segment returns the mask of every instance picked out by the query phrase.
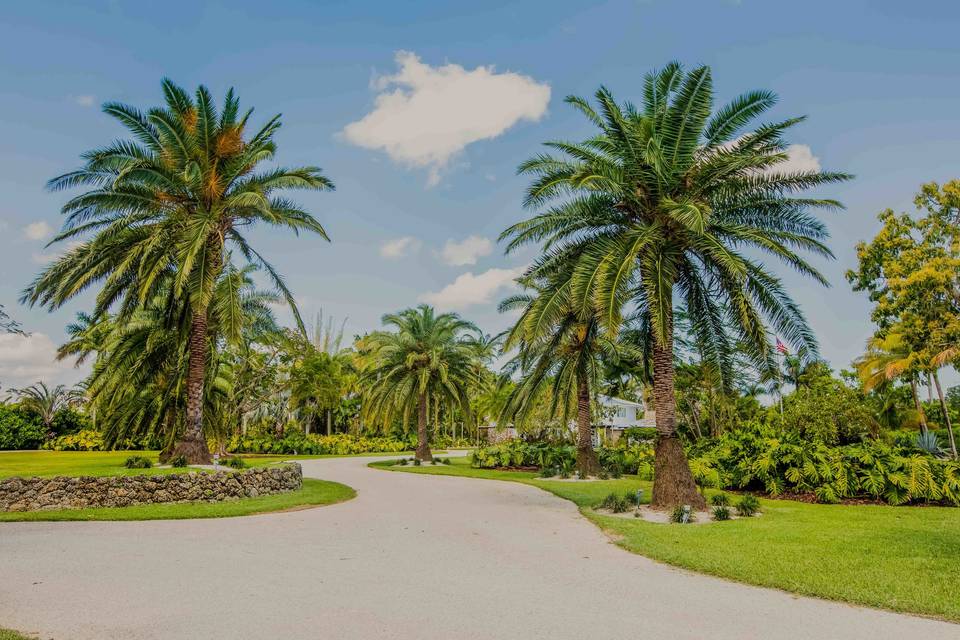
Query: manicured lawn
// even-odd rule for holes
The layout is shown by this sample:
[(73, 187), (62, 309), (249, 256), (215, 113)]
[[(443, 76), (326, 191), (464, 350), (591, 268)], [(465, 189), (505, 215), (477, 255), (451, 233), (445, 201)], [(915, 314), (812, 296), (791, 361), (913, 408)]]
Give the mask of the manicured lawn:
[(331, 504), (351, 499), (357, 494), (351, 487), (335, 482), (306, 478), (300, 491), (219, 502), (198, 502), (105, 508), (19, 512), (0, 512), (0, 522), (27, 521), (69, 521), (181, 519), (231, 517)]
[(371, 466), (399, 471), (515, 481), (537, 486), (576, 503), (585, 516), (609, 533), (622, 548), (674, 565), (746, 583), (778, 588), (797, 593), (960, 621), (960, 508), (820, 505), (789, 501), (761, 499), (763, 516), (699, 526), (665, 525), (598, 514), (589, 509), (608, 493), (643, 490), (648, 500), (652, 484), (635, 478), (588, 482), (563, 482), (538, 478), (532, 473), (472, 469), (466, 459), (451, 459), (451, 465), (395, 466), (372, 462)]
[[(140, 455), (150, 458), (154, 465), (158, 464), (158, 451), (65, 452), (45, 451), (0, 451), (0, 479), (15, 476), (36, 476), (47, 477), (59, 475), (72, 476), (105, 476), (182, 473), (191, 469), (176, 468), (126, 469), (123, 464), (129, 456)], [(311, 459), (343, 456), (323, 455), (314, 456), (304, 455), (276, 455), (242, 454), (241, 457), (251, 466), (261, 466), (287, 460)], [(381, 455), (412, 455), (412, 452), (383, 454)], [(371, 453), (358, 455), (370, 456), (379, 454)]]
[(25, 636), (15, 631), (0, 628), (0, 640), (32, 640), (27, 636)]

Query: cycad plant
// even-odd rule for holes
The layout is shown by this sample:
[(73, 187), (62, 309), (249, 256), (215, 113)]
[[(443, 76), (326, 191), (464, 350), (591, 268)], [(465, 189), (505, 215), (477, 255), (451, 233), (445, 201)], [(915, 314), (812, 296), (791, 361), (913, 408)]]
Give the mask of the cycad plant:
[(173, 275), (169, 292), (170, 305), (187, 304), (189, 348), (185, 429), (173, 455), (184, 455), (191, 464), (209, 462), (210, 455), (203, 437), (203, 398), (208, 358), (208, 325), (216, 282), (226, 263), (226, 251), (231, 244), (244, 258), (263, 267), (301, 322), (292, 297), (282, 279), (247, 240), (245, 229), (258, 223), (327, 236), (320, 223), (298, 205), (278, 193), (288, 189), (327, 190), (334, 186), (316, 167), (258, 169), (273, 159), (277, 146), (272, 138), (281, 124), (277, 115), (250, 136), (248, 130), (252, 109), (242, 113), (233, 90), (228, 91), (219, 112), (207, 88), (200, 86), (193, 97), (169, 80), (161, 82), (166, 105), (145, 112), (121, 103), (105, 103), (104, 112), (118, 120), (133, 136), (84, 153), (84, 166), (48, 182), (52, 191), (81, 187), (87, 190), (64, 204), (65, 225), (54, 243), (88, 237), (46, 268), (24, 293), (22, 301), (55, 309), (94, 284), (101, 284), (93, 315), (99, 317), (115, 307), (121, 320), (128, 317), (170, 283), (166, 276)]
[(473, 324), (452, 313), (437, 314), (428, 304), (384, 316), (382, 322), (395, 330), (372, 332), (360, 341), (361, 382), (365, 390), (362, 411), (366, 420), (388, 424), (399, 416), (405, 424), (413, 412), (417, 417), (417, 439), (416, 460), (431, 461), (427, 427), (429, 402), (459, 409), (468, 417), (470, 413), (468, 393), (474, 373), (475, 350), (473, 344), (479, 331)]
[(816, 356), (817, 344), (806, 320), (777, 277), (764, 266), (758, 256), (771, 257), (825, 285), (827, 281), (799, 252), (831, 258), (825, 226), (810, 211), (841, 207), (836, 200), (799, 196), (807, 189), (845, 180), (849, 175), (790, 166), (784, 133), (803, 119), (794, 118), (749, 129), (750, 124), (777, 101), (769, 91), (751, 91), (715, 111), (711, 69), (702, 66), (687, 72), (674, 63), (645, 77), (641, 105), (620, 104), (605, 87), (596, 92), (596, 108), (578, 96), (566, 99), (596, 127), (596, 133), (582, 142), (548, 142), (549, 151), (522, 163), (520, 172), (532, 177), (525, 205), (543, 211), (508, 228), (502, 235), (509, 252), (534, 242), (542, 245), (545, 253), (531, 268), (531, 272), (555, 272), (559, 263), (573, 264), (569, 292), (578, 305), (593, 305), (607, 331), (616, 332), (625, 316), (638, 315), (651, 334), (654, 375), (654, 399), (658, 436), (653, 504), (660, 507), (682, 504), (703, 506), (677, 435), (674, 381), (674, 313), (678, 307), (688, 313), (705, 356), (721, 373), (730, 371), (734, 343), (743, 346), (758, 368), (774, 368), (771, 328), (804, 357)]

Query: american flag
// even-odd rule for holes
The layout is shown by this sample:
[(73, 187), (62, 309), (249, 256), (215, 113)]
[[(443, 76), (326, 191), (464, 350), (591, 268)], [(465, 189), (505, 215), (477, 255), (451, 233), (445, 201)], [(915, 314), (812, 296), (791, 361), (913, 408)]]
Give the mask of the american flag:
[(784, 355), (788, 355), (789, 351), (786, 345), (778, 338), (776, 340), (776, 350), (780, 353)]

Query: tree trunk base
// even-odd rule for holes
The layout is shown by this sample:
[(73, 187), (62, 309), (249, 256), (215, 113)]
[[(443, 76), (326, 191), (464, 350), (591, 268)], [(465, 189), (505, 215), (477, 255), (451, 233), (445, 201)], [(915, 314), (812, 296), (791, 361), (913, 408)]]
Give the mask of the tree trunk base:
[(666, 436), (661, 435), (656, 443), (654, 467), (654, 482), (651, 506), (658, 509), (670, 509), (677, 506), (688, 505), (694, 510), (706, 510), (706, 501), (699, 491), (694, 480), (682, 445), (676, 435)]
[(423, 444), (418, 444), (415, 454), (415, 458), (423, 462), (432, 462), (433, 458), (431, 451), (429, 447), (426, 443), (421, 443)]
[(578, 448), (576, 455), (576, 466), (581, 478), (585, 478), (589, 476), (596, 476), (602, 468), (600, 464), (595, 450), (591, 447), (585, 448)]
[(166, 453), (161, 455), (160, 461), (164, 463), (183, 455), (189, 465), (207, 465), (212, 463), (212, 458), (209, 450), (206, 441), (202, 439), (184, 438), (176, 442), (172, 450)]

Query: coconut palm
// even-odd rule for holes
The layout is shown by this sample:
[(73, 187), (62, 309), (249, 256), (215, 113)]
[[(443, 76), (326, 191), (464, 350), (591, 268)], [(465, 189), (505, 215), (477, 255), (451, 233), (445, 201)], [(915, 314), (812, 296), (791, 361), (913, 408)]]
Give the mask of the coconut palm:
[(473, 378), (475, 351), (471, 334), (479, 334), (479, 330), (471, 323), (452, 313), (437, 314), (429, 305), (421, 305), (416, 308), (385, 315), (381, 321), (396, 330), (373, 332), (361, 340), (362, 382), (365, 388), (363, 412), (366, 419), (389, 422), (399, 415), (406, 424), (411, 412), (417, 415), (417, 442), (416, 459), (423, 461), (432, 461), (427, 432), (428, 402), (439, 403), (458, 408), (466, 415), (470, 415), (468, 392)]
[(317, 167), (256, 169), (273, 158), (277, 147), (272, 138), (281, 124), (277, 115), (252, 135), (247, 134), (252, 109), (241, 114), (237, 97), (229, 90), (219, 113), (207, 88), (200, 86), (193, 97), (167, 79), (161, 82), (166, 105), (145, 112), (121, 103), (105, 103), (104, 112), (118, 120), (133, 136), (84, 153), (84, 167), (53, 179), (47, 184), (52, 191), (81, 187), (89, 189), (64, 204), (65, 224), (54, 243), (93, 236), (65, 252), (33, 281), (22, 301), (55, 309), (96, 283), (102, 283), (92, 315), (101, 316), (116, 306), (122, 319), (130, 316), (166, 286), (168, 274), (173, 276), (170, 305), (183, 299), (189, 304), (189, 348), (185, 429), (176, 449), (192, 463), (209, 462), (210, 455), (203, 437), (203, 393), (208, 355), (208, 326), (215, 285), (225, 265), (227, 247), (234, 246), (248, 261), (262, 266), (286, 299), (302, 328), (293, 298), (279, 274), (249, 243), (244, 230), (258, 223), (328, 236), (315, 217), (278, 193), (288, 189), (326, 190), (334, 187)]
[(10, 389), (10, 393), (16, 398), (22, 408), (37, 414), (40, 418), (48, 433), (58, 412), (79, 405), (85, 396), (80, 389), (68, 387), (62, 384), (51, 387), (42, 381), (21, 389)]
[(803, 119), (796, 118), (747, 130), (748, 125), (777, 101), (774, 93), (750, 91), (715, 112), (711, 69), (701, 66), (687, 73), (676, 62), (645, 77), (642, 105), (619, 104), (605, 87), (596, 92), (597, 109), (578, 96), (566, 99), (596, 127), (596, 134), (582, 142), (548, 142), (554, 153), (543, 153), (522, 164), (518, 171), (532, 177), (525, 204), (544, 211), (508, 228), (502, 235), (509, 252), (532, 243), (542, 243), (546, 253), (532, 265), (530, 273), (556, 271), (558, 263), (574, 263), (570, 291), (577, 304), (594, 306), (607, 330), (615, 333), (627, 315), (640, 315), (653, 337), (654, 400), (658, 433), (653, 504), (662, 507), (679, 504), (703, 505), (676, 434), (674, 375), (674, 309), (686, 310), (705, 355), (722, 373), (731, 371), (733, 344), (743, 344), (758, 368), (773, 369), (774, 350), (766, 322), (804, 357), (816, 356), (817, 344), (806, 320), (777, 277), (767, 270), (757, 256), (768, 255), (825, 285), (827, 280), (797, 251), (804, 250), (830, 258), (826, 228), (810, 211), (841, 207), (836, 200), (797, 196), (806, 189), (848, 179), (847, 174), (790, 168), (784, 133)]

